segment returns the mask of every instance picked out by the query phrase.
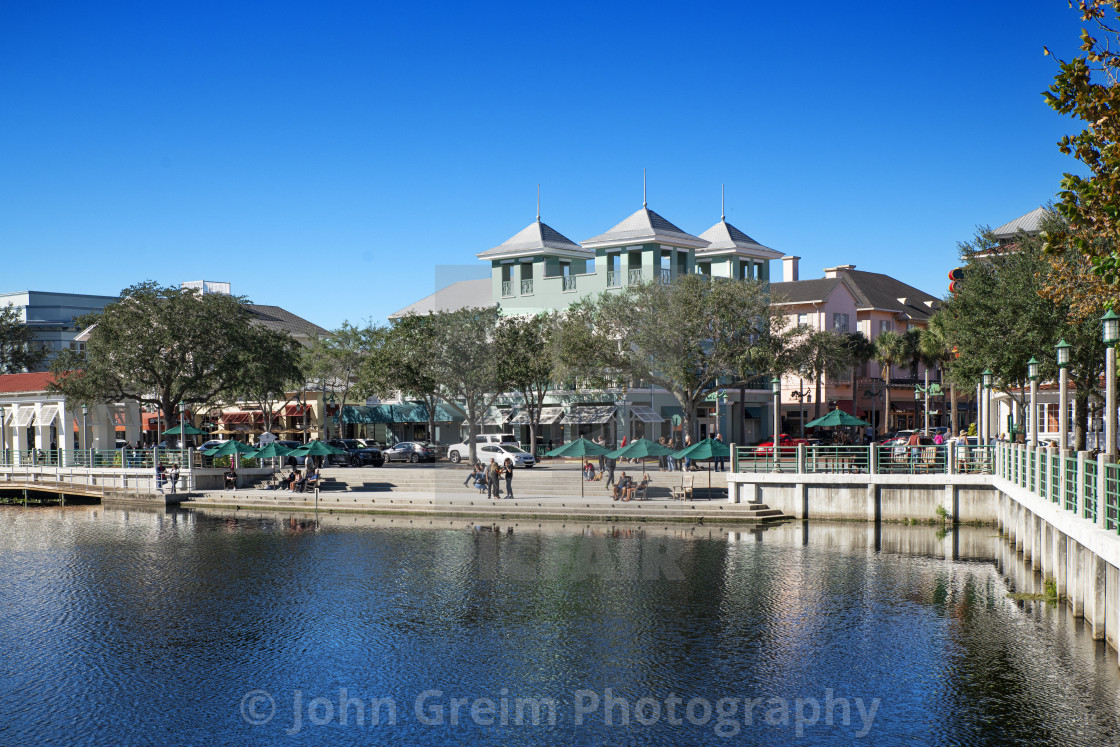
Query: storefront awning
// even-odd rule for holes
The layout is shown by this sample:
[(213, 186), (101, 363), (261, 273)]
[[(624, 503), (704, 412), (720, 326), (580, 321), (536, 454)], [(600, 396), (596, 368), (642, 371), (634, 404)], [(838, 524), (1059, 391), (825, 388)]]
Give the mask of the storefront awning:
[(248, 424), (252, 422), (263, 422), (263, 413), (259, 411), (237, 411), (233, 412), (227, 412), (222, 414), (220, 419), (222, 423), (231, 425), (234, 424)]
[(55, 404), (42, 406), (35, 418), (35, 425), (40, 426), (48, 426), (53, 422), (59, 411), (59, 405)]
[[(349, 424), (428, 424), (428, 409), (424, 404), (403, 403), (394, 405), (360, 406), (346, 406), (342, 408), (341, 420)], [(462, 422), (463, 416), (441, 405), (436, 405), (435, 422), (441, 423)]]
[(35, 414), (35, 410), (33, 406), (22, 406), (19, 410), (12, 418), (12, 425), (19, 427), (29, 427)]
[(564, 424), (575, 425), (587, 425), (600, 424), (608, 422), (613, 418), (616, 408), (612, 405), (604, 406), (576, 406), (572, 408), (562, 421)]
[(664, 422), (664, 418), (659, 415), (651, 408), (645, 405), (630, 405), (630, 413), (632, 418), (636, 418), (645, 423), (660, 423)]
[(495, 407), (490, 407), (479, 423), (480, 426), (500, 426), (505, 424), (509, 418), (511, 410)]
[[(543, 406), (541, 409), (540, 424), (545, 425), (557, 423), (564, 415), (564, 408), (561, 406)], [(530, 421), (530, 411), (526, 408), (522, 408), (517, 413), (510, 421), (509, 425), (529, 425)]]
[(282, 411), (277, 413), (286, 417), (302, 417), (309, 408), (305, 405), (295, 404), (287, 404)]

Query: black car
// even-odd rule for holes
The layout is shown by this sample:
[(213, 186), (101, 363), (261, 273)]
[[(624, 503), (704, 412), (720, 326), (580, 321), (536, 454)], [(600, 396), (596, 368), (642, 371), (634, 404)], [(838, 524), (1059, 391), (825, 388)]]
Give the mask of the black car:
[(416, 442), (400, 442), (382, 452), (386, 461), (406, 461), (414, 463), (425, 461), (436, 461), (436, 451), (430, 445)]
[(346, 464), (352, 466), (363, 466), (370, 465), (376, 467), (381, 467), (385, 460), (380, 449), (367, 447), (356, 439), (335, 439), (328, 441), (329, 445), (346, 451), (346, 455), (331, 455), (329, 459), (331, 464)]

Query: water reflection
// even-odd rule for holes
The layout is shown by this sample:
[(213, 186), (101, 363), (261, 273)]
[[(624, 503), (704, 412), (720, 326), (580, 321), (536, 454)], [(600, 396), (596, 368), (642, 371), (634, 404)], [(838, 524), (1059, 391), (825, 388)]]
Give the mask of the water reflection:
[[(803, 737), (807, 742), (847, 744), (865, 727), (871, 743), (1116, 742), (1118, 679), (1115, 658), (1061, 607), (1008, 599), (1009, 585), (1028, 591), (1041, 583), (987, 527), (943, 533), (934, 528), (852, 523), (796, 523), (770, 527), (503, 522), (332, 514), (77, 509), (0, 509), (0, 590), (6, 603), (0, 621), (1, 742), (59, 741), (115, 744), (167, 733), (172, 741), (267, 745), (294, 732), (311, 744), (384, 742), (533, 744), (584, 743), (760, 743)], [(502, 702), (512, 710), (520, 696), (544, 708), (538, 724), (501, 723)], [(464, 700), (452, 726), (453, 698)]]

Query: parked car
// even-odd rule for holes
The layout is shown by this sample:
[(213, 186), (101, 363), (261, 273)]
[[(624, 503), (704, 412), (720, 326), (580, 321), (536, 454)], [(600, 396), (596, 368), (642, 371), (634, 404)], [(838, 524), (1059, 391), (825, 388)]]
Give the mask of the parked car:
[[(384, 463), (385, 459), (380, 449), (368, 447), (358, 439), (335, 439), (328, 441), (328, 445), (347, 451), (346, 464), (353, 466), (362, 466), (369, 465), (380, 468)], [(337, 458), (340, 462), (342, 455), (332, 455), (332, 458)]]
[(196, 448), (198, 452), (203, 452), (223, 446), (227, 441), (223, 439), (213, 439), (205, 442)]
[[(301, 442), (292, 440), (281, 440), (276, 442), (277, 444), (285, 447), (291, 450), (296, 449), (304, 445)], [(281, 459), (282, 463), (286, 465), (289, 464), (289, 459), (295, 459), (296, 465), (302, 467), (305, 461), (305, 456), (292, 456), (286, 456)]]
[(398, 443), (382, 452), (386, 461), (405, 461), (413, 463), (436, 460), (436, 450), (429, 444), (414, 442), (404, 441)]
[[(486, 444), (501, 444), (515, 446), (519, 447), (519, 443), (512, 433), (502, 433), (500, 434), (480, 434), (475, 437), (475, 441), (476, 447)], [(469, 458), (470, 449), (468, 443), (465, 441), (448, 447), (448, 458), (454, 463), (458, 463), (464, 459)]]
[(501, 464), (505, 463), (506, 459), (511, 459), (515, 467), (532, 468), (535, 464), (535, 456), (515, 445), (506, 443), (489, 443), (487, 444), (479, 444), (476, 449), (478, 460), (484, 465), (488, 465), (491, 459)]
[[(780, 434), (778, 443), (779, 454), (783, 456), (791, 456), (795, 454), (797, 445), (811, 445), (808, 439), (790, 437), (788, 434)], [(773, 438), (761, 443), (755, 447), (755, 455), (771, 455), (773, 452)]]

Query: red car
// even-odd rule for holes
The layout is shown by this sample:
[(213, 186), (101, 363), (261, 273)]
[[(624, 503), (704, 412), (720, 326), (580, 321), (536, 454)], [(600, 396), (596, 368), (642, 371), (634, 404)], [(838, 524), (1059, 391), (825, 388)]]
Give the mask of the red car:
[[(780, 434), (778, 443), (780, 456), (795, 456), (797, 445), (807, 445), (810, 443), (807, 439), (799, 438), (793, 438), (786, 434)], [(755, 449), (755, 455), (771, 455), (773, 448), (773, 439), (762, 442)]]

